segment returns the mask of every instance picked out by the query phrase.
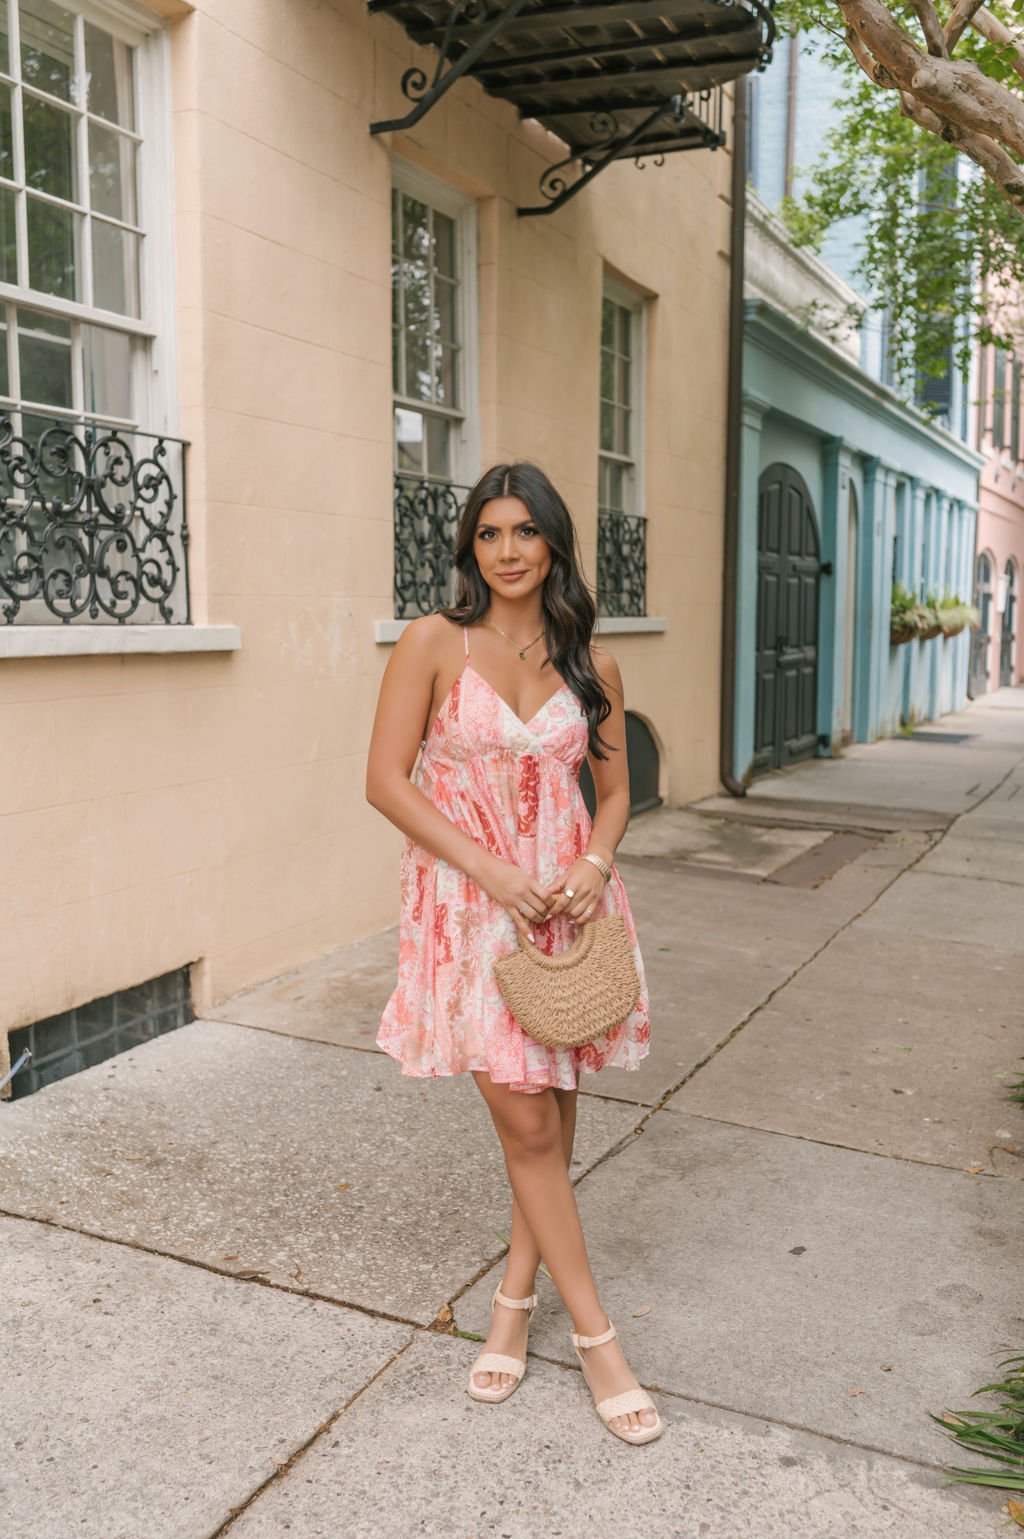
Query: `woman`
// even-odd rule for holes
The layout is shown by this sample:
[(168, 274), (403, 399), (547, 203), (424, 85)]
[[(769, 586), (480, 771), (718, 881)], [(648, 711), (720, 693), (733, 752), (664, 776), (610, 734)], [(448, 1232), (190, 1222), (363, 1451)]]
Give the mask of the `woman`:
[[(532, 464), (493, 466), (470, 491), (456, 539), (456, 604), (407, 626), (384, 673), (369, 754), (367, 799), (405, 833), (398, 985), (386, 1008), (377, 1041), (412, 1076), (472, 1073), (490, 1111), (504, 1154), (513, 1195), (511, 1236), (504, 1277), (492, 1300), (492, 1328), (466, 1386), (473, 1398), (495, 1402), (508, 1398), (523, 1377), (537, 1266), (542, 1257), (573, 1319), (572, 1339), (603, 1423), (626, 1442), (650, 1442), (664, 1430), (651, 1399), (637, 1384), (595, 1290), (569, 1173), (576, 1117), (577, 1074), (612, 1066), (635, 1069), (648, 1051), (649, 1021), (643, 970), (625, 890), (611, 863), (627, 824), (629, 800), (622, 687), (615, 660), (592, 643), (596, 609), (580, 573), (576, 535), (568, 509), (546, 475)], [(641, 997), (626, 1022), (580, 1049), (551, 1051), (523, 1033), (504, 1004), (492, 967), (522, 937), (550, 954), (570, 945), (580, 922), (612, 912), (623, 915), (641, 979)], [(579, 769), (589, 753), (599, 806), (592, 827), (577, 784)]]

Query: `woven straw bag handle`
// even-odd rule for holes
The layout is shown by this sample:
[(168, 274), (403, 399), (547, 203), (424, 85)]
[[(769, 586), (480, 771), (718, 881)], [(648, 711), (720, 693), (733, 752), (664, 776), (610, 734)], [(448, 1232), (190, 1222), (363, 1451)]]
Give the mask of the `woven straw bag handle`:
[(591, 919), (580, 926), (580, 930), (570, 947), (555, 955), (550, 956), (542, 952), (532, 943), (520, 936), (519, 945), (522, 952), (535, 966), (548, 971), (558, 971), (576, 966), (586, 959), (593, 947), (596, 935), (595, 920)]

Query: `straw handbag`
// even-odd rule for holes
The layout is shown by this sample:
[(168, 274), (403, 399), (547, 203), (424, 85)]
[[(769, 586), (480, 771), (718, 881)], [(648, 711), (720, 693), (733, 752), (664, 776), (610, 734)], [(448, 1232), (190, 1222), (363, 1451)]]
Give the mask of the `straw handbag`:
[(640, 982), (624, 920), (616, 914), (585, 923), (570, 948), (550, 957), (529, 943), (520, 942), (519, 948), (496, 961), (495, 972), (502, 995), (520, 1028), (544, 1046), (557, 1050), (582, 1046), (620, 1024), (630, 1014), (640, 995)]

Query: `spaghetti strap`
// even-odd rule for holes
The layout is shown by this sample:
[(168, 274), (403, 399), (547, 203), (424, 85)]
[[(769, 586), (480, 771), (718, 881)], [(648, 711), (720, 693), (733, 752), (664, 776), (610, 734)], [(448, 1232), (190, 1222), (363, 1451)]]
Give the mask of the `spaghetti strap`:
[(469, 648), (468, 627), (463, 626), (464, 646), (464, 651), (465, 659), (468, 663), (469, 657)]

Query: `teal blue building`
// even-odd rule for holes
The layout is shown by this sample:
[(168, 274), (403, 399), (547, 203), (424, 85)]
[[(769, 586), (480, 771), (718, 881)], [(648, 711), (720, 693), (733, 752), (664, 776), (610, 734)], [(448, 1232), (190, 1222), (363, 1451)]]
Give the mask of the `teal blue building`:
[[(793, 250), (771, 209), (792, 181), (794, 144), (819, 144), (835, 92), (835, 76), (814, 57), (789, 58), (787, 41), (772, 66), (752, 87), (751, 183), (747, 225), (737, 585), (736, 659), (733, 773), (738, 780), (817, 754), (828, 754), (845, 741), (867, 741), (961, 706), (966, 700), (969, 634), (890, 646), (890, 593), (895, 578), (920, 595), (947, 590), (971, 599), (981, 457), (970, 444), (970, 384), (950, 369), (942, 417), (931, 421), (886, 382), (884, 321), (855, 289), (856, 226), (836, 231), (820, 257)], [(860, 330), (843, 321), (851, 308), (865, 312)]]

